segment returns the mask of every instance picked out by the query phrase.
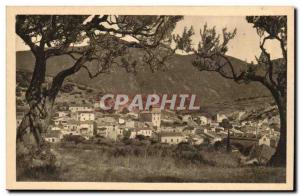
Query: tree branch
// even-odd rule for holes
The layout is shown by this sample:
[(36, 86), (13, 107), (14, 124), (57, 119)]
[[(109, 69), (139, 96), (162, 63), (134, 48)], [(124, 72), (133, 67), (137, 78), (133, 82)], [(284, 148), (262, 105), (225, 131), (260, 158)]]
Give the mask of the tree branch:
[(89, 59), (90, 51), (87, 51), (85, 55), (81, 56), (74, 64), (73, 66), (62, 71), (57, 74), (53, 79), (51, 87), (49, 91), (48, 92), (50, 99), (55, 99), (55, 98), (61, 87), (65, 78), (75, 73), (80, 70), (80, 69)]
[(26, 44), (30, 47), (31, 51), (36, 55), (38, 46), (33, 43), (30, 36), (24, 31), (23, 32), (22, 24), (24, 24), (25, 20), (25, 16), (21, 15), (20, 15), (16, 17), (16, 32), (17, 34), (25, 43)]
[(270, 55), (266, 50), (264, 47), (266, 40), (272, 39), (273, 38), (269, 35), (270, 36), (264, 37), (264, 38), (261, 44), (260, 43), (260, 48), (262, 52), (265, 56), (267, 61), (266, 63), (268, 66), (268, 71), (267, 71), (270, 82), (275, 86), (276, 86), (276, 84), (274, 80), (273, 79), (273, 63), (271, 59)]

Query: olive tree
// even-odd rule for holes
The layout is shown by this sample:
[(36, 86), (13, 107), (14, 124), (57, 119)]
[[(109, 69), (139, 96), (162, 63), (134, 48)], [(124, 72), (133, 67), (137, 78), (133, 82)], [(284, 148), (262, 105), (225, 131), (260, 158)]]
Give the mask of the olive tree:
[[(30, 108), (17, 129), (17, 144), (21, 143), (24, 148), (24, 137), (25, 133), (31, 134), (35, 142), (35, 151), (40, 151), (44, 143), (42, 133), (47, 131), (52, 116), (55, 100), (66, 78), (81, 70), (85, 70), (90, 78), (100, 77), (104, 74), (115, 68), (124, 68), (128, 72), (136, 72), (137, 64), (148, 65), (152, 71), (158, 70), (165, 66), (168, 58), (174, 54), (177, 49), (185, 50), (186, 46), (184, 43), (189, 40), (185, 31), (182, 36), (173, 36), (172, 34), (177, 22), (184, 18), (181, 16), (154, 16), (100, 15), (17, 15), (15, 26), (16, 33), (30, 49), (35, 59), (34, 68), (30, 84), (26, 93), (26, 101)], [(70, 67), (60, 70), (53, 78), (49, 85), (46, 81), (46, 71), (49, 65), (47, 60), (58, 56), (67, 56), (73, 59), (73, 63)], [(143, 53), (142, 60), (138, 61), (133, 58), (129, 58), (130, 52), (130, 48), (139, 48)]]
[[(273, 165), (286, 165), (286, 112), (287, 80), (287, 16), (247, 16), (246, 18), (247, 22), (253, 24), (253, 28), (255, 28), (261, 40), (259, 44), (260, 56), (256, 58), (257, 62), (256, 64), (252, 63), (244, 67), (238, 67), (232, 63), (232, 61), (226, 54), (228, 50), (228, 43), (236, 36), (236, 29), (230, 33), (225, 27), (223, 30), (222, 35), (218, 35), (215, 28), (208, 28), (206, 24), (200, 31), (201, 40), (197, 51), (196, 52), (196, 58), (192, 63), (201, 71), (211, 71), (219, 73), (222, 77), (233, 80), (239, 84), (243, 83), (258, 82), (267, 88), (271, 93), (275, 101), (278, 108), (280, 119), (280, 137), (276, 151), (270, 162)], [(275, 40), (279, 42), (282, 53), (282, 59), (271, 60), (271, 55), (266, 48), (266, 42), (270, 40)]]

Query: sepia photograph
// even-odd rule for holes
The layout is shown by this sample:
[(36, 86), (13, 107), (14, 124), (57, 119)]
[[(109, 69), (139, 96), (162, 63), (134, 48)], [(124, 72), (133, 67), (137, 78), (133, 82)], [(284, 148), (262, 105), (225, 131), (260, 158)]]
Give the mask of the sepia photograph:
[(290, 7), (51, 7), (7, 7), (7, 128), (7, 189), (127, 190), (293, 190), (294, 182), (294, 9)]

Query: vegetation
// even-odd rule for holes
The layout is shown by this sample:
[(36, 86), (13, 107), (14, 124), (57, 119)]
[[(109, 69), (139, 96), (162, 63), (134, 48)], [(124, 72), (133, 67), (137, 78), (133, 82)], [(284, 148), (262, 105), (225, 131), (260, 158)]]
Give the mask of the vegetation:
[(61, 92), (66, 93), (71, 93), (74, 89), (74, 85), (72, 84), (65, 84), (65, 86), (64, 84), (60, 90)]
[(285, 168), (259, 167), (244, 167), (239, 164), (239, 154), (235, 153), (224, 153), (225, 148), (215, 150), (213, 146), (194, 146), (184, 143), (177, 145), (179, 146), (156, 143), (152, 143), (146, 140), (128, 140), (131, 142), (114, 142), (105, 138), (94, 138), (94, 140), (86, 141), (76, 144), (73, 142), (63, 142), (54, 146), (56, 157), (60, 166), (56, 168), (41, 169), (37, 169), (33, 172), (23, 172), (17, 179), (25, 181), (35, 180), (44, 181), (82, 181), (113, 182), (228, 182), (285, 182)]
[[(244, 67), (239, 68), (234, 67), (232, 62), (226, 54), (228, 50), (228, 43), (236, 36), (236, 29), (232, 32), (228, 32), (226, 28), (223, 29), (222, 40), (216, 32), (215, 27), (209, 29), (206, 24), (200, 31), (201, 40), (200, 40), (196, 58), (193, 63), (200, 71), (218, 72), (222, 77), (233, 80), (238, 83), (243, 83), (258, 82), (267, 88), (271, 93), (278, 107), (280, 119), (280, 140), (276, 151), (270, 163), (273, 165), (286, 165), (286, 110), (287, 82), (287, 16), (247, 16), (246, 18), (247, 22), (253, 24), (253, 28), (257, 29), (257, 34), (260, 36), (261, 40), (259, 44), (261, 54), (260, 57), (256, 57), (257, 64), (251, 63)], [(271, 60), (271, 55), (267, 50), (265, 45), (268, 40), (275, 40), (279, 42), (282, 52), (282, 59), (276, 60), (277, 61)]]

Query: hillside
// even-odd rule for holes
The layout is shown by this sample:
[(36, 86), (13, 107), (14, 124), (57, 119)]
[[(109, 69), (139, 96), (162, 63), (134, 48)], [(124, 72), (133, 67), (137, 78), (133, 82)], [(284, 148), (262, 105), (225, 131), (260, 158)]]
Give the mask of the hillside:
[[(67, 80), (81, 84), (86, 85), (99, 90), (99, 92), (122, 93), (133, 94), (140, 93), (144, 94), (149, 93), (156, 93), (160, 94), (165, 93), (171, 94), (172, 93), (190, 93), (197, 94), (200, 98), (202, 106), (206, 106), (226, 103), (231, 105), (238, 100), (251, 98), (269, 97), (270, 93), (263, 86), (258, 83), (253, 83), (246, 85), (240, 85), (230, 80), (221, 77), (218, 73), (208, 72), (200, 72), (192, 66), (191, 62), (194, 57), (193, 55), (188, 55), (184, 56), (180, 55), (176, 55), (167, 63), (171, 64), (165, 72), (160, 71), (153, 73), (146, 68), (139, 71), (137, 75), (129, 74), (125, 72), (122, 68), (116, 70), (109, 74), (101, 75), (94, 79), (90, 80), (85, 70), (81, 70), (77, 73), (69, 78)], [(52, 76), (59, 72), (59, 71), (72, 65), (73, 60), (67, 56), (63, 56), (61, 57), (54, 57), (49, 60), (47, 67), (47, 75)], [(34, 63), (34, 59), (30, 51), (21, 51), (17, 53), (16, 65), (18, 71), (20, 70), (32, 72)], [(246, 65), (243, 61), (231, 57), (234, 66), (240, 67)], [(138, 49), (132, 49), (135, 56), (138, 55)]]

